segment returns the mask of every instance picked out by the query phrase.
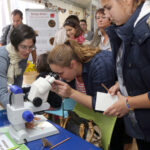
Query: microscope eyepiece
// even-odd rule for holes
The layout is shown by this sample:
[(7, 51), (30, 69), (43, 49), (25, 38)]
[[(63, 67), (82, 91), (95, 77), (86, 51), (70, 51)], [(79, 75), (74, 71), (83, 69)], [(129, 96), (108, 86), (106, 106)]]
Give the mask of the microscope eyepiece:
[(49, 73), (50, 76), (56, 78), (54, 79), (59, 79), (59, 75), (53, 72)]

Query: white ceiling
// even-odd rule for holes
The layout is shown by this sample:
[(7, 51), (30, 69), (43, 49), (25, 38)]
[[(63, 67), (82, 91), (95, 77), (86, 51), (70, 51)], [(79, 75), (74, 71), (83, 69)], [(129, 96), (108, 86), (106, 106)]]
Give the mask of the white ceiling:
[(75, 4), (80, 7), (84, 8), (88, 8), (90, 5), (92, 0), (61, 0), (67, 3)]
[(68, 0), (78, 4), (82, 7), (86, 8), (89, 7), (90, 3), (91, 5), (91, 0)]
[(91, 5), (95, 6), (97, 8), (101, 7), (100, 6), (100, 1), (98, 0), (65, 0), (63, 1), (71, 2), (78, 5), (80, 7), (85, 8), (89, 8), (90, 6)]

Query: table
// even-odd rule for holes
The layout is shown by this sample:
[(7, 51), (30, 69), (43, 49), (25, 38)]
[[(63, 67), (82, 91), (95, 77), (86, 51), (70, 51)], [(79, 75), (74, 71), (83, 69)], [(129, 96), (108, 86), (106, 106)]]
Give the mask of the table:
[[(58, 125), (51, 122), (53, 124), (54, 124), (59, 131), (61, 133), (51, 136), (47, 137), (46, 139), (47, 139), (52, 143), (50, 144), (54, 145), (69, 137), (71, 138), (67, 141), (54, 148), (53, 150), (103, 150), (101, 149), (96, 147), (90, 143), (89, 143), (77, 136), (66, 130)], [(40, 139), (38, 140), (37, 140), (30, 142), (26, 143), (27, 147), (31, 150), (41, 150), (42, 146), (42, 143)], [(3, 110), (3, 113), (1, 110), (0, 115), (0, 126), (3, 126), (8, 125), (7, 115), (5, 110)], [(48, 150), (50, 148), (44, 148), (44, 150)]]

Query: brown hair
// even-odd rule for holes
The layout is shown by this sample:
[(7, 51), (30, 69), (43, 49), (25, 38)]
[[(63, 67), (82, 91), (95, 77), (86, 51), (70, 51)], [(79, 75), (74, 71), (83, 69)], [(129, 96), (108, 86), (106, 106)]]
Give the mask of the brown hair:
[(24, 24), (21, 24), (19, 25), (15, 28), (13, 30), (10, 35), (10, 40), (13, 46), (15, 47), (16, 51), (18, 51), (18, 47), (20, 43), (27, 39), (32, 39), (34, 44), (36, 43), (36, 37), (35, 32), (32, 27), (29, 26)]
[(23, 13), (18, 9), (16, 9), (12, 11), (11, 15), (15, 16), (18, 15), (19, 15), (22, 20), (23, 18)]
[(134, 3), (135, 8), (139, 6), (141, 3), (145, 2), (145, 0), (135, 0)]
[(105, 11), (104, 8), (100, 8), (96, 11), (95, 16), (96, 19), (96, 15), (99, 13), (105, 15)]
[(133, 11), (134, 10), (142, 3), (146, 1), (144, 0), (133, 0), (133, 9), (134, 7)]
[(71, 62), (71, 60), (76, 60), (76, 61), (81, 63), (85, 63), (91, 60), (91, 58), (97, 54), (99, 51), (100, 53), (100, 49), (92, 47), (88, 45), (80, 45), (74, 40), (67, 40), (64, 44), (58, 45), (53, 48), (48, 54), (48, 63), (51, 64), (55, 64), (64, 67), (69, 67)]
[(87, 21), (85, 19), (81, 19), (80, 22), (84, 22), (87, 26)]
[(49, 73), (50, 71), (51, 73), (51, 70), (47, 61), (48, 55), (48, 53), (44, 53), (40, 55), (39, 55), (37, 59), (37, 63), (36, 68), (38, 73), (45, 72)]
[(75, 38), (79, 37), (83, 32), (82, 28), (80, 27), (79, 20), (78, 20), (74, 18), (69, 18), (71, 19), (66, 19), (66, 21), (65, 21), (63, 26), (66, 27), (64, 26), (69, 26), (75, 28), (76, 30)]

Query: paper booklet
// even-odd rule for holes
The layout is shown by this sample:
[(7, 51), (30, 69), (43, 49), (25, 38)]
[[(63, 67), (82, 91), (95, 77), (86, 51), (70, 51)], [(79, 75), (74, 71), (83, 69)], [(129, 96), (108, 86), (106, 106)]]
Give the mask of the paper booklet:
[(95, 110), (99, 111), (103, 111), (102, 112), (106, 110), (107, 108), (113, 104), (118, 100), (118, 96), (117, 95), (113, 96), (112, 96), (108, 93), (97, 92), (96, 102), (95, 109)]
[[(27, 146), (24, 144), (20, 144), (20, 145), (15, 143), (15, 142), (10, 136), (6, 130), (8, 130), (8, 126), (7, 129), (4, 127), (4, 133), (3, 131), (0, 131), (0, 150), (29, 150)], [(0, 129), (2, 130), (2, 128)]]

